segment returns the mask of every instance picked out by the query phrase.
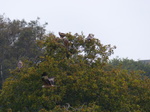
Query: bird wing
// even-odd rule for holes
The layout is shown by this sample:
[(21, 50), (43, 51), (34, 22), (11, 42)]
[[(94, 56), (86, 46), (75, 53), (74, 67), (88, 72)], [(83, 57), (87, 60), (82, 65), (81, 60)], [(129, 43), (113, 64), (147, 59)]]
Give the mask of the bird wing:
[(49, 80), (51, 85), (54, 85), (54, 78), (53, 77), (48, 79)]
[(62, 37), (62, 38), (66, 36), (66, 34), (64, 33), (59, 32), (60, 37)]
[(50, 82), (48, 77), (46, 76), (42, 76), (42, 81), (43, 81), (45, 85), (50, 85)]
[(43, 83), (44, 85), (48, 85), (48, 82), (44, 79), (42, 78)]
[(49, 81), (53, 81), (54, 83), (54, 78), (48, 78)]

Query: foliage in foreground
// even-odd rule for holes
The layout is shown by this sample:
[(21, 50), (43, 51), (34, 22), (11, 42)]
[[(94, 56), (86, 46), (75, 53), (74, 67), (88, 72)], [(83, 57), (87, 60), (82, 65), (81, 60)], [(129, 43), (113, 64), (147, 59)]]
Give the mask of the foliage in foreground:
[[(112, 47), (109, 45), (105, 45), (101, 44), (99, 40), (94, 38), (88, 41), (83, 35), (75, 35), (67, 34), (66, 37), (68, 41), (68, 44), (65, 44), (66, 40), (58, 38), (55, 35), (51, 34), (45, 38), (47, 39), (37, 42), (41, 47), (45, 49), (45, 56), (41, 57), (42, 62), (40, 64), (29, 67), (26, 65), (20, 72), (16, 69), (10, 73), (13, 75), (7, 79), (3, 86), (0, 96), (0, 107), (2, 111), (12, 110), (16, 112), (18, 111), (31, 112), (49, 112), (56, 111), (54, 112), (76, 111), (89, 112), (93, 111), (112, 112), (120, 112), (139, 111), (146, 112), (150, 111), (149, 104), (150, 106), (150, 79), (146, 77), (141, 77), (140, 72), (123, 70), (119, 68), (114, 68), (107, 64), (108, 58), (113, 52), (114, 47)], [(42, 88), (41, 73), (46, 72), (50, 75), (48, 77), (55, 76), (55, 87), (47, 88)]]

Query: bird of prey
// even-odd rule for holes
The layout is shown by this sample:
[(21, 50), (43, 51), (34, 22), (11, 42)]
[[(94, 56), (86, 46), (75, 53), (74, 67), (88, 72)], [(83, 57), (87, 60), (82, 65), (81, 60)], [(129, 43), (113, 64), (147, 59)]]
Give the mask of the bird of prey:
[(85, 39), (90, 40), (94, 38), (94, 34), (89, 34), (87, 38)]
[(64, 33), (59, 32), (60, 37), (63, 38), (67, 35)]
[(49, 87), (54, 86), (54, 77), (48, 78), (50, 77), (48, 77), (46, 72), (43, 72), (42, 75), (42, 80), (44, 84), (42, 87)]
[(80, 35), (77, 33), (75, 33), (74, 36), (76, 36), (76, 37)]
[(18, 63), (18, 67), (20, 70), (23, 66), (23, 63), (20, 59)]

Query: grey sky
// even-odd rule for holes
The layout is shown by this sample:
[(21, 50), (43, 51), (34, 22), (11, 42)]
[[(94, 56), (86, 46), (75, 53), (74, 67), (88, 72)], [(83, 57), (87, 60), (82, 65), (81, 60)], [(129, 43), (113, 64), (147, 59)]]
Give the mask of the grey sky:
[(127, 58), (136, 60), (141, 59), (150, 59), (150, 54), (149, 50), (150, 42), (150, 0), (0, 0), (1, 5), (0, 10), (0, 14), (6, 13), (4, 14), (11, 19), (24, 19), (27, 21), (34, 20), (38, 17), (42, 18), (40, 19), (41, 23), (48, 22), (47, 30), (54, 32), (57, 36), (59, 31), (64, 32), (80, 33), (83, 32), (87, 36), (89, 32), (95, 34), (95, 37), (100, 39), (103, 44), (109, 44), (118, 46), (111, 58), (118, 56), (121, 58)]

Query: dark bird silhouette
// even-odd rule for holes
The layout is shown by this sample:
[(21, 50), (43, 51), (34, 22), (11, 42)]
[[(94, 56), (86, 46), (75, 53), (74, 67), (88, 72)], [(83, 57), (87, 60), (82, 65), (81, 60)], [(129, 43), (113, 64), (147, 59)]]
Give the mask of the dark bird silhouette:
[(67, 35), (64, 33), (59, 32), (60, 37), (63, 38)]
[(48, 78), (50, 77), (48, 77), (46, 72), (43, 72), (42, 76), (42, 80), (44, 84), (42, 87), (49, 87), (54, 86), (54, 77)]
[(94, 34), (89, 34), (87, 38), (85, 39), (90, 40), (94, 38)]

